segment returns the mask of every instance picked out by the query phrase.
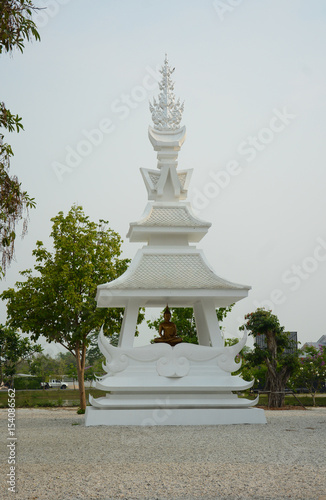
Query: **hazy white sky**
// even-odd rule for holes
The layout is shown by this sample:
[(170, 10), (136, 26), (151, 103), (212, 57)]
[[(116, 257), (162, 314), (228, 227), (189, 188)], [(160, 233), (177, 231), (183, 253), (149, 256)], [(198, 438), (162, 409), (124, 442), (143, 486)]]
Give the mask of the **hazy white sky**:
[[(245, 314), (263, 305), (273, 309), (287, 330), (297, 331), (300, 342), (315, 341), (326, 332), (324, 315), (326, 271), (326, 177), (325, 154), (326, 78), (326, 4), (324, 0), (145, 0), (43, 0), (35, 3), (48, 7), (37, 17), (42, 42), (28, 44), (23, 55), (1, 55), (0, 97), (10, 109), (23, 117), (25, 132), (7, 137), (15, 151), (10, 171), (17, 174), (24, 187), (37, 200), (37, 209), (31, 212), (29, 232), (23, 241), (17, 240), (16, 258), (0, 288), (12, 286), (19, 277), (18, 272), (33, 265), (32, 251), (38, 238), (49, 246), (50, 218), (78, 203), (94, 221), (104, 217), (124, 238), (130, 222), (140, 218), (148, 198), (138, 167), (156, 168), (156, 156), (147, 137), (147, 127), (152, 123), (147, 101), (158, 93), (156, 74), (166, 52), (173, 67), (176, 95), (186, 102), (183, 123), (187, 128), (187, 139), (179, 155), (179, 168), (194, 168), (189, 197), (201, 218), (212, 222), (212, 228), (199, 245), (218, 274), (226, 279), (253, 286), (249, 297), (238, 303), (225, 323), (226, 336), (235, 336)], [(139, 247), (124, 240), (124, 256), (132, 258)]]

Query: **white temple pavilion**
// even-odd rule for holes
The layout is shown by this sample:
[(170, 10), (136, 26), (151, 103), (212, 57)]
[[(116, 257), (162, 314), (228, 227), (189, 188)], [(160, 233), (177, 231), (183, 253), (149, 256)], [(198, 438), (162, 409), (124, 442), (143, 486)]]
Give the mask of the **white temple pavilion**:
[[(236, 392), (250, 388), (253, 384), (230, 374), (240, 368), (234, 359), (246, 343), (246, 334), (240, 342), (233, 346), (224, 346), (215, 309), (228, 306), (247, 296), (250, 287), (229, 282), (216, 275), (200, 249), (195, 246), (206, 234), (211, 224), (201, 220), (192, 212), (190, 203), (186, 201), (192, 170), (177, 170), (179, 152), (186, 136), (186, 128), (180, 126), (184, 105), (175, 99), (170, 67), (166, 56), (161, 72), (162, 76), (159, 98), (150, 105), (154, 127), (149, 127), (149, 138), (157, 154), (157, 170), (140, 169), (147, 189), (149, 201), (140, 220), (131, 223), (127, 236), (131, 242), (145, 242), (144, 246), (137, 252), (127, 271), (116, 280), (98, 286), (97, 297), (97, 307), (124, 307), (124, 313), (118, 347), (113, 347), (101, 331), (98, 341), (101, 351), (106, 357), (106, 375), (96, 381), (96, 387), (108, 392), (105, 396), (97, 399), (90, 397), (91, 407), (86, 408), (86, 425), (209, 425), (239, 423), (267, 423), (262, 409), (251, 408), (258, 403), (237, 396)], [(171, 307), (192, 307), (194, 311), (199, 346), (183, 342), (173, 347), (165, 342), (139, 347), (133, 347), (138, 315), (140, 307), (165, 307), (167, 303)]]

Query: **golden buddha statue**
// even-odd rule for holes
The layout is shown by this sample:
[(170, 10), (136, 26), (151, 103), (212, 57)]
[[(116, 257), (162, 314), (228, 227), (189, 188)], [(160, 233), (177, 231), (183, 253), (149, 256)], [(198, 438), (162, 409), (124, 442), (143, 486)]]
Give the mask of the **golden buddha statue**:
[(160, 337), (154, 338), (154, 343), (163, 342), (167, 343), (173, 346), (178, 343), (183, 342), (181, 338), (177, 336), (177, 331), (175, 323), (170, 321), (171, 317), (171, 313), (167, 305), (164, 314), (164, 321), (159, 325), (159, 329), (158, 334), (159, 332)]

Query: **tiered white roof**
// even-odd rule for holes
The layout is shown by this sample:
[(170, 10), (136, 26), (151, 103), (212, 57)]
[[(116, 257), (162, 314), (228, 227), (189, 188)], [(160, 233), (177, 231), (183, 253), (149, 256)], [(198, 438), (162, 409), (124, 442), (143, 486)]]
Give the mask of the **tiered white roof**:
[(141, 297), (142, 306), (161, 306), (167, 303), (173, 307), (187, 307), (192, 306), (201, 298), (212, 298), (216, 307), (225, 307), (247, 296), (250, 287), (232, 283), (217, 276), (207, 262), (202, 251), (190, 246), (186, 252), (183, 247), (167, 247), (165, 251), (161, 248), (156, 248), (149, 246), (138, 251), (129, 268), (122, 276), (112, 282), (98, 286), (98, 307), (108, 307), (108, 301), (111, 307), (124, 307), (128, 299)]
[(122, 276), (111, 282), (98, 286), (97, 300), (99, 307), (123, 307), (128, 305), (128, 299), (138, 297), (142, 306), (162, 306), (168, 303), (172, 306), (191, 306), (204, 297), (212, 299), (216, 307), (224, 307), (247, 296), (250, 287), (229, 282), (217, 276), (205, 259), (202, 251), (188, 244), (198, 242), (205, 236), (211, 224), (201, 220), (193, 213), (190, 204), (185, 201), (192, 170), (177, 171), (178, 155), (186, 136), (186, 128), (180, 126), (183, 108), (179, 100), (176, 101), (173, 91), (174, 86), (170, 77), (174, 70), (170, 68), (166, 57), (161, 71), (162, 75), (159, 98), (150, 105), (154, 126), (149, 128), (149, 137), (158, 158), (157, 170), (140, 169), (142, 174), (150, 200), (140, 221), (131, 223), (127, 236), (131, 242), (144, 242), (148, 245), (138, 251), (129, 268)]
[(154, 204), (149, 203), (146, 208), (143, 217), (140, 221), (130, 223), (130, 228), (127, 237), (129, 237), (131, 242), (145, 242), (150, 243), (155, 235), (170, 235), (174, 234), (175, 237), (182, 235), (186, 238), (186, 242), (199, 242), (207, 232), (211, 224), (197, 218), (193, 213), (189, 204), (168, 204), (159, 202)]

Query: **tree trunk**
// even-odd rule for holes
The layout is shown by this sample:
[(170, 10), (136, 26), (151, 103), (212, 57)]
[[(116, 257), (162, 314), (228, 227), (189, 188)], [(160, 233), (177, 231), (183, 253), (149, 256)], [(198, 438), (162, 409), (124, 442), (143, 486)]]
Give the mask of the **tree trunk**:
[(286, 368), (284, 368), (278, 372), (276, 368), (276, 360), (270, 360), (266, 357), (266, 364), (268, 369), (267, 380), (268, 389), (270, 390), (268, 397), (268, 406), (272, 408), (279, 408), (284, 406), (285, 396), (285, 390), (286, 384), (289, 378), (290, 374)]
[(86, 409), (86, 399), (84, 379), (85, 364), (86, 352), (86, 347), (83, 343), (80, 350), (80, 344), (81, 343), (77, 342), (75, 351), (76, 353), (76, 361), (78, 381), (79, 388), (80, 406), (81, 411)]
[(313, 407), (314, 407), (316, 406), (315, 393), (314, 391), (311, 391), (311, 394), (313, 403)]
[(269, 389), (270, 391), (268, 399), (268, 406), (272, 408), (278, 408), (284, 406), (285, 392), (285, 385), (282, 380), (279, 373), (273, 371), (273, 373), (269, 372)]
[(269, 392), (268, 403), (268, 407), (273, 408), (279, 408), (284, 406), (285, 393), (281, 391), (275, 391), (271, 390), (270, 394)]

